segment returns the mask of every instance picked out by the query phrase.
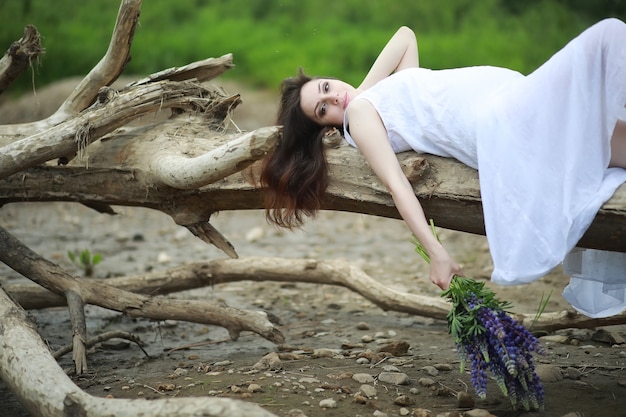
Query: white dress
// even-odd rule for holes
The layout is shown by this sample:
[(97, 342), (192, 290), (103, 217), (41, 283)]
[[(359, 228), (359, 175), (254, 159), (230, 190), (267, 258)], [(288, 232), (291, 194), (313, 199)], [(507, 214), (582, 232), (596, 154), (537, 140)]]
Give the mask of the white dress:
[[(371, 102), (381, 116), (394, 152), (410, 150), (455, 158), (479, 171), (480, 184), (486, 231), (494, 266), (492, 281), (504, 285), (522, 284), (536, 280), (561, 263), (578, 242), (601, 206), (626, 179), (626, 169), (608, 168), (610, 157), (610, 138), (616, 122), (625, 113), (626, 97), (626, 25), (615, 19), (607, 19), (586, 30), (528, 77), (507, 69), (488, 67), (473, 67), (438, 71), (419, 68), (403, 70), (388, 77), (358, 96)], [(609, 253), (601, 262), (617, 262), (610, 279), (588, 271), (582, 274), (581, 262), (573, 261), (572, 280), (564, 294), (575, 308), (592, 317), (614, 314), (626, 308), (626, 256)], [(356, 147), (347, 127), (343, 130), (347, 141)]]

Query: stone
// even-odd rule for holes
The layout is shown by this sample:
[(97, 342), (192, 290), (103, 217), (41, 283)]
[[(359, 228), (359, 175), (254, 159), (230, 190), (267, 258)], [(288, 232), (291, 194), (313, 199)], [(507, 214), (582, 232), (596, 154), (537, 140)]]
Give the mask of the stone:
[(257, 384), (253, 383), (249, 385), (247, 389), (248, 392), (251, 393), (263, 392), (263, 390), (261, 386)]
[(266, 370), (270, 370), (270, 371), (283, 369), (283, 365), (281, 359), (276, 352), (272, 352), (267, 354), (251, 368), (254, 370), (261, 371)]
[(496, 417), (488, 411), (483, 409), (472, 409), (474, 410), (467, 411), (463, 414), (464, 416), (465, 417)]
[(377, 396), (377, 391), (375, 387), (371, 385), (366, 384), (362, 384), (360, 388), (360, 392), (365, 396), (369, 398), (373, 398)]
[(337, 408), (337, 402), (336, 400), (331, 398), (326, 398), (328, 399), (324, 399), (319, 402), (319, 406), (322, 408)]
[(406, 355), (410, 346), (407, 342), (403, 341), (399, 341), (395, 342), (391, 342), (383, 346), (378, 349), (379, 352), (386, 352), (391, 354), (394, 356), (401, 356)]
[(433, 379), (429, 378), (421, 378), (418, 380), (418, 384), (428, 387), (433, 385), (436, 383)]
[(410, 381), (408, 375), (404, 373), (392, 372), (381, 372), (378, 376), (378, 381), (380, 382), (387, 383), (395, 385), (408, 385)]
[(434, 364), (433, 367), (439, 371), (451, 371), (455, 368), (450, 364)]
[(374, 417), (388, 417), (388, 414), (383, 412), (379, 410), (375, 410), (373, 414)]
[(402, 407), (414, 405), (415, 401), (406, 395), (400, 395), (394, 399), (394, 404)]
[(429, 376), (435, 376), (439, 375), (439, 371), (433, 366), (423, 366), (422, 369), (423, 370), (427, 372)]
[(459, 391), (457, 395), (457, 407), (463, 409), (470, 409), (474, 407), (475, 405), (474, 399), (472, 397), (469, 393), (463, 391)]
[(413, 417), (433, 417), (433, 413), (429, 410), (421, 408), (416, 408), (418, 409), (413, 409), (412, 413)]
[(555, 382), (560, 381), (564, 378), (559, 367), (547, 364), (540, 364), (535, 367), (535, 372), (539, 378), (543, 382)]
[(312, 377), (303, 377), (298, 380), (298, 382), (303, 383), (312, 384), (319, 383), (321, 382), (317, 379)]
[(298, 409), (290, 409), (285, 416), (286, 417), (307, 417), (302, 410)]
[(366, 373), (357, 373), (352, 376), (352, 379), (359, 383), (364, 384), (373, 383), (375, 378), (371, 375)]
[(360, 330), (369, 330), (370, 328), (369, 324), (365, 322), (359, 322), (356, 326), (357, 329)]

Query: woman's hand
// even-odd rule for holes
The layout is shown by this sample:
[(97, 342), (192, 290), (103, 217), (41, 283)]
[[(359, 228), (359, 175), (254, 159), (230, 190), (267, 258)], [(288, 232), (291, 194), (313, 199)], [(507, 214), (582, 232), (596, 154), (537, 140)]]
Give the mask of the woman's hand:
[(447, 290), (454, 275), (464, 276), (461, 268), (448, 253), (444, 247), (441, 246), (429, 254), (430, 260), (430, 281), (443, 290)]

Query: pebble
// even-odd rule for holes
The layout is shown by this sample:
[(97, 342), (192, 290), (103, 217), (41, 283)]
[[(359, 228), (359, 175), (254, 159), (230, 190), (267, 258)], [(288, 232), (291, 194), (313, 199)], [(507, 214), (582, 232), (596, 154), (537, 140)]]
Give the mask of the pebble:
[(363, 358), (358, 358), (356, 361), (357, 364), (368, 364), (370, 363), (369, 359), (365, 358), (361, 357)]
[(383, 367), (383, 370), (387, 372), (400, 372), (400, 370), (395, 366), (391, 365), (387, 365)]
[(399, 411), (399, 414), (402, 416), (406, 416), (410, 414), (410, 410), (404, 407), (401, 407)]
[(418, 395), (419, 394), (419, 390), (416, 388), (414, 387), (410, 389), (409, 392), (414, 395)]
[(306, 383), (311, 384), (319, 383), (321, 382), (317, 379), (312, 377), (303, 377), (298, 380), (298, 382), (302, 383)]
[(337, 408), (337, 401), (331, 398), (326, 398), (328, 399), (324, 399), (319, 402), (319, 406), (322, 408)]
[(366, 322), (359, 322), (356, 326), (357, 329), (360, 330), (369, 330), (370, 328), (369, 324)]
[(435, 376), (439, 375), (439, 371), (433, 366), (425, 366), (421, 368), (425, 371), (431, 376)]
[(464, 417), (496, 417), (488, 411), (483, 409), (474, 409), (463, 413)]
[(307, 417), (302, 410), (298, 409), (290, 409), (285, 416), (286, 417)]
[(319, 349), (315, 349), (312, 355), (313, 358), (331, 358), (341, 353), (340, 351), (336, 349), (320, 348)]
[(258, 226), (251, 229), (246, 233), (245, 238), (247, 242), (253, 243), (259, 240), (264, 237), (265, 233), (263, 228)]
[(554, 382), (561, 381), (563, 378), (561, 371), (558, 367), (552, 365), (546, 364), (540, 364), (536, 366), (535, 372), (539, 378), (543, 382)]
[(418, 409), (414, 409), (412, 415), (415, 417), (433, 417), (433, 415), (431, 411), (426, 409), (420, 408), (416, 408)]
[(475, 405), (474, 399), (472, 397), (469, 393), (463, 391), (459, 391), (457, 395), (457, 407), (459, 408), (466, 409), (470, 409), (474, 407)]
[(451, 371), (453, 370), (453, 366), (450, 364), (434, 364), (433, 367), (439, 371)]
[(232, 364), (232, 362), (228, 360), (223, 360), (225, 361), (219, 361), (214, 363), (213, 366), (219, 367), (222, 366), (227, 366)]
[(352, 379), (359, 383), (364, 384), (373, 383), (375, 378), (371, 375), (366, 373), (357, 373), (352, 376)]
[(415, 401), (409, 397), (405, 395), (400, 395), (394, 399), (394, 404), (400, 406), (410, 406), (415, 404)]
[(375, 387), (371, 385), (366, 384), (362, 384), (360, 388), (360, 392), (365, 396), (369, 398), (373, 398), (377, 396), (377, 391)]
[(375, 410), (373, 414), (374, 417), (387, 417), (389, 416), (385, 413), (378, 410)]
[(418, 384), (428, 387), (434, 385), (435, 383), (436, 382), (432, 379), (423, 377), (425, 378), (421, 378), (418, 380)]
[(390, 353), (394, 356), (401, 356), (407, 353), (410, 346), (407, 342), (403, 341), (397, 342), (392, 342), (385, 345), (378, 349), (379, 352), (385, 352)]
[(186, 376), (188, 374), (188, 370), (181, 368), (176, 368), (174, 372), (175, 375), (178, 376)]
[(253, 383), (254, 384), (250, 384), (247, 389), (249, 393), (252, 393), (263, 392), (263, 390), (261, 386)]
[(378, 379), (380, 382), (389, 383), (395, 385), (408, 385), (410, 381), (408, 375), (404, 373), (392, 372), (382, 372), (378, 375)]
[(364, 343), (369, 343), (373, 341), (373, 340), (372, 336), (368, 335), (365, 335), (361, 337), (361, 341)]

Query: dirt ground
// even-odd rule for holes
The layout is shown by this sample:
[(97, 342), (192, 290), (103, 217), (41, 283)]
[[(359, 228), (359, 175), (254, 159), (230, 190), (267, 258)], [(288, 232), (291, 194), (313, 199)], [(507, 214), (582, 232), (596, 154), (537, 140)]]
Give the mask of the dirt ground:
[[(557, 372), (545, 377), (545, 412), (515, 412), (491, 381), (487, 400), (476, 399), (467, 374), (459, 374), (459, 361), (443, 321), (382, 310), (360, 296), (343, 288), (299, 283), (256, 283), (244, 282), (186, 291), (172, 297), (223, 301), (232, 307), (267, 311), (280, 319), (280, 329), (286, 337), (285, 346), (277, 346), (249, 332), (232, 342), (223, 328), (179, 322), (129, 318), (91, 305), (87, 308), (89, 336), (112, 330), (127, 330), (141, 337), (148, 357), (135, 345), (119, 339), (100, 344), (89, 352), (89, 373), (72, 379), (92, 395), (122, 398), (155, 398), (190, 396), (221, 396), (256, 402), (278, 416), (295, 416), (298, 408), (306, 416), (424, 416), (451, 415), (481, 408), (496, 416), (626, 416), (626, 345), (618, 343), (626, 335), (626, 326), (605, 328), (618, 342), (608, 343), (597, 330), (563, 330), (541, 339), (549, 353), (536, 359), (543, 369)], [(0, 208), (0, 224), (35, 251), (78, 275), (82, 273), (67, 258), (67, 252), (86, 249), (102, 254), (103, 261), (95, 267), (95, 277), (106, 278), (166, 269), (187, 263), (225, 257), (220, 251), (201, 242), (162, 213), (140, 208), (116, 207), (120, 214), (111, 218), (74, 203), (15, 203)], [(426, 265), (412, 249), (406, 227), (399, 221), (347, 213), (325, 212), (296, 233), (277, 230), (267, 224), (261, 211), (221, 212), (212, 222), (235, 246), (241, 257), (252, 256), (348, 260), (390, 287), (402, 291), (437, 296), (438, 290), (428, 282)], [(544, 296), (553, 291), (547, 311), (557, 311), (568, 307), (560, 294), (568, 279), (558, 270), (534, 284), (521, 287), (493, 287), (501, 299), (513, 301), (515, 311), (534, 312)], [(487, 280), (492, 269), (485, 237), (443, 230), (440, 237), (469, 277)], [(0, 124), (36, 118), (51, 112), (77, 81), (70, 80), (37, 92), (36, 98), (0, 102)], [(239, 127), (247, 130), (272, 123), (276, 99), (273, 93), (250, 91), (231, 83), (224, 83), (227, 90), (241, 92), (245, 104), (234, 116)], [(44, 338), (53, 350), (70, 343), (71, 331), (68, 315), (63, 307), (30, 312)], [(28, 415), (0, 382), (0, 415), (8, 417)], [(281, 355), (282, 369), (256, 371), (253, 366), (272, 351)], [(408, 343), (408, 351), (396, 357), (382, 357), (378, 350), (393, 341)], [(0, 264), (0, 285), (26, 279)], [(468, 392), (476, 403), (461, 407), (457, 400), (458, 392)], [(61, 366), (71, 372), (71, 354), (60, 359)], [(389, 376), (403, 376), (395, 382)]]

